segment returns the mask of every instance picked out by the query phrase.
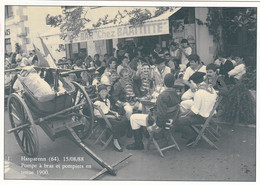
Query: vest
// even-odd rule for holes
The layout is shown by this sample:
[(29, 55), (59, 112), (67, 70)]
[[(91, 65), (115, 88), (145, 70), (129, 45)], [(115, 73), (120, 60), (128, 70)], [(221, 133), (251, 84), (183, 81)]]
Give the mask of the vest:
[(150, 88), (150, 80), (147, 78), (142, 78), (141, 83), (140, 91), (143, 92), (149, 92)]
[(135, 95), (135, 94), (133, 90), (133, 84), (131, 80), (129, 79), (130, 80), (126, 80), (120, 79), (119, 81), (126, 94), (126, 99), (128, 99), (128, 100), (136, 96)]

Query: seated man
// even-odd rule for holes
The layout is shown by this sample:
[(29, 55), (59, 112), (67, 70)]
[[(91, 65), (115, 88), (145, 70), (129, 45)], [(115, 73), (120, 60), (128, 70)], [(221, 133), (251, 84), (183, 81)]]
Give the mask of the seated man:
[(221, 62), (219, 69), (219, 74), (224, 76), (224, 80), (227, 85), (232, 83), (232, 79), (229, 77), (228, 72), (232, 70), (234, 67), (232, 62), (226, 58), (225, 59), (226, 55), (224, 52), (220, 52), (218, 55), (218, 58)]
[(217, 66), (215, 64), (211, 63), (212, 64), (208, 64), (206, 68), (207, 72), (206, 77), (206, 81), (205, 79), (206, 83), (207, 83), (213, 86), (214, 89), (220, 93), (217, 94), (221, 95), (225, 95), (228, 91), (228, 89), (225, 83), (223, 78), (222, 77), (217, 75)]
[(164, 76), (165, 78), (166, 74), (171, 73), (171, 69), (167, 66), (166, 65), (166, 60), (162, 58), (158, 57), (155, 62), (155, 67), (152, 72), (152, 77), (154, 80), (154, 84), (156, 91), (160, 93), (160, 91), (161, 93), (164, 87), (163, 86)]
[(181, 132), (183, 136), (183, 137), (188, 139), (188, 141), (187, 145), (190, 145), (195, 139), (197, 135), (193, 129), (190, 126), (194, 124), (203, 124), (207, 118), (208, 118), (213, 107), (216, 101), (217, 95), (217, 94), (213, 87), (204, 82), (203, 79), (204, 73), (196, 72), (193, 76), (193, 82), (197, 85), (198, 89), (195, 93), (194, 96), (194, 102), (189, 112), (184, 116), (179, 117), (174, 125), (175, 131), (177, 132)]
[[(155, 113), (156, 117), (155, 119), (156, 127), (164, 128), (168, 126), (166, 124), (168, 120), (169, 119), (173, 118), (176, 114), (178, 109), (179, 99), (177, 94), (174, 88), (174, 83), (175, 79), (173, 74), (171, 73), (170, 73), (165, 75), (164, 81), (165, 87), (166, 85), (166, 90), (161, 93), (158, 97), (157, 101), (156, 102), (156, 108)], [(149, 124), (153, 125), (154, 121), (148, 123), (149, 118), (148, 114), (134, 114), (130, 117), (130, 121), (134, 136), (135, 141), (134, 143), (127, 146), (127, 149), (132, 150), (140, 150), (144, 149), (144, 146), (142, 140), (142, 133), (141, 126), (149, 126)]]
[[(183, 77), (183, 83), (189, 87), (192, 92), (194, 92), (196, 88), (189, 80), (192, 75), (196, 72), (201, 72), (206, 73), (206, 66), (201, 63), (200, 58), (198, 55), (194, 54), (193, 54), (188, 57), (190, 64), (190, 65), (186, 70)], [(184, 95), (185, 97), (185, 94)]]
[(136, 90), (135, 90), (137, 97), (141, 98), (142, 97), (150, 96), (152, 94), (153, 86), (153, 81), (151, 77), (151, 73), (150, 66), (147, 62), (143, 62), (142, 65), (141, 69), (140, 74), (138, 72), (134, 78), (134, 86)]
[(230, 70), (228, 73), (229, 78), (234, 78), (235, 80), (235, 82), (237, 82), (241, 80), (243, 76), (246, 72), (246, 68), (243, 56), (241, 55), (239, 56), (237, 56), (235, 57), (236, 65), (234, 68), (235, 69)]
[(197, 88), (196, 84), (192, 83), (192, 81), (191, 76), (196, 72), (201, 72), (205, 74), (206, 74), (206, 66), (201, 63), (199, 55), (193, 54), (188, 57), (190, 64), (190, 65), (186, 70), (183, 77), (183, 83), (189, 87), (191, 87), (182, 95), (181, 100), (182, 98), (182, 102), (181, 104), (184, 109), (189, 109), (192, 104), (191, 105), (194, 96), (194, 92), (195, 92)]
[(133, 108), (134, 109), (142, 110), (141, 104), (140, 103), (135, 101), (136, 96), (133, 88), (133, 84), (132, 80), (129, 76), (129, 71), (127, 68), (123, 68), (120, 72), (120, 80), (113, 85), (113, 90), (111, 93), (111, 97), (112, 101), (119, 109), (122, 108), (124, 109), (126, 113), (126, 117), (129, 119), (133, 112)]

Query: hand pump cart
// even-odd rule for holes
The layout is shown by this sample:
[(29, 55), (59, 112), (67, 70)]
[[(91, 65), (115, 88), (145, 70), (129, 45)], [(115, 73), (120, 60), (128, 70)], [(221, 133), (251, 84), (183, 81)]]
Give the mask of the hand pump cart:
[(54, 68), (40, 68), (40, 70), (51, 70), (54, 75), (54, 89), (57, 89), (58, 79), (62, 82), (65, 89), (66, 89), (66, 93), (55, 97), (55, 98), (49, 101), (43, 102), (38, 101), (27, 86), (23, 83), (22, 83), (24, 90), (12, 93), (9, 97), (8, 102), (8, 109), (9, 117), (12, 129), (8, 130), (9, 133), (13, 133), (22, 151), (29, 157), (36, 157), (39, 152), (39, 139), (37, 133), (36, 126), (40, 126), (52, 141), (62, 136), (70, 136), (71, 140), (77, 145), (101, 166), (104, 169), (90, 179), (96, 179), (107, 172), (112, 175), (116, 175), (114, 167), (129, 158), (132, 154), (129, 155), (116, 163), (112, 166), (109, 165), (95, 154), (92, 150), (85, 145), (82, 140), (89, 136), (92, 130), (94, 119), (93, 109), (91, 101), (83, 86), (75, 82), (68, 83), (63, 77), (71, 73), (79, 72), (76, 70), (64, 71)]

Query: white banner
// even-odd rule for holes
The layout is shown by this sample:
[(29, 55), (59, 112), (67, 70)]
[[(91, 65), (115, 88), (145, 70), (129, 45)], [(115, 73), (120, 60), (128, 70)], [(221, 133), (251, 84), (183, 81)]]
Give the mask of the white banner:
[[(136, 37), (156, 35), (169, 34), (169, 24), (168, 20), (163, 20), (159, 21), (153, 22), (148, 22), (144, 24), (141, 26), (134, 27), (131, 25), (126, 25), (110, 27), (106, 28), (94, 29), (89, 32), (88, 31), (82, 32), (81, 32), (77, 38), (73, 40), (73, 43), (88, 41), (103, 40), (118, 38)], [(70, 43), (69, 40), (65, 40), (66, 43)]]

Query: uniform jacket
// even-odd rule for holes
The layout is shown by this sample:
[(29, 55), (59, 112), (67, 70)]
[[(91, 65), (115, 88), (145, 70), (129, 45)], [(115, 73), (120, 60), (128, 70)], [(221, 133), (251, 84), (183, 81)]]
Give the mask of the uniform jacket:
[[(175, 89), (173, 88), (168, 88), (162, 92), (158, 97), (156, 103), (156, 117), (157, 115), (156, 122), (157, 126), (162, 127), (164, 126), (168, 119), (173, 118), (174, 118), (177, 112), (177, 107), (180, 101)], [(174, 107), (176, 107), (176, 109), (171, 109)]]

